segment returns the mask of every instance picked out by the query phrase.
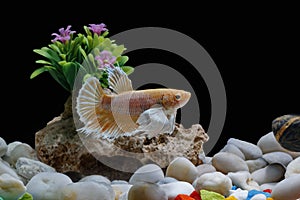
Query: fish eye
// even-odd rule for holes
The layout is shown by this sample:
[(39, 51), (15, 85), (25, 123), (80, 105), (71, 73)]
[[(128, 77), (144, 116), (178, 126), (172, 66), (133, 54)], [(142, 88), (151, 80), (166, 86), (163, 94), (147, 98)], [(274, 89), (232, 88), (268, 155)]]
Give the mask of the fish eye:
[(176, 96), (175, 94), (175, 97), (178, 101), (181, 97), (181, 95), (177, 94)]

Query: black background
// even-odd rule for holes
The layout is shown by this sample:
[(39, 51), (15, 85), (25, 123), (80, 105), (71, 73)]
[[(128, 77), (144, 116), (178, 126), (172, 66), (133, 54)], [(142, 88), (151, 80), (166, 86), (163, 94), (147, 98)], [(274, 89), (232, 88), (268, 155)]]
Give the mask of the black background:
[[(57, 32), (59, 28), (72, 24), (72, 30), (82, 31), (82, 27), (91, 23), (105, 23), (111, 35), (133, 28), (152, 26), (168, 28), (179, 31), (191, 37), (204, 47), (216, 64), (224, 81), (227, 98), (227, 115), (222, 134), (211, 155), (222, 148), (228, 139), (232, 137), (256, 143), (261, 136), (271, 131), (271, 123), (274, 118), (289, 113), (299, 113), (299, 59), (299, 16), (295, 5), (272, 4), (268, 5), (231, 5), (227, 7), (222, 5), (216, 6), (181, 4), (172, 3), (165, 8), (153, 1), (148, 1), (130, 6), (124, 3), (110, 2), (82, 2), (75, 4), (47, 2), (42, 5), (36, 4), (32, 7), (19, 4), (3, 7), (7, 12), (1, 14), (1, 120), (0, 137), (4, 138), (7, 143), (14, 141), (22, 141), (34, 146), (34, 136), (37, 131), (44, 127), (46, 123), (62, 112), (64, 103), (69, 94), (46, 73), (30, 80), (30, 75), (39, 65), (34, 61), (41, 58), (32, 50), (48, 45), (53, 38), (50, 33)], [(171, 65), (186, 64), (176, 56), (166, 53), (149, 51), (131, 52), (129, 64), (133, 66), (149, 62), (159, 62)], [(204, 97), (201, 103), (201, 119), (199, 123), (207, 130), (210, 118), (208, 95), (203, 91)]]

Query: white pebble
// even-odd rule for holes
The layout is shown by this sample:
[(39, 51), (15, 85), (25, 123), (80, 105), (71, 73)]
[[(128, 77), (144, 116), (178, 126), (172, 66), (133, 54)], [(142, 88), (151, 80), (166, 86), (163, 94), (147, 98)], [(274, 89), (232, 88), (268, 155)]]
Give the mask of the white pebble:
[(251, 175), (253, 179), (254, 180), (260, 185), (265, 183), (276, 182), (280, 181), (283, 179), (285, 171), (285, 168), (280, 164), (271, 164), (261, 169), (254, 171)]
[(295, 200), (298, 198), (300, 198), (300, 174), (298, 174), (289, 177), (281, 181), (274, 187), (272, 191), (271, 196), (274, 200)]
[(155, 183), (163, 179), (164, 178), (164, 174), (162, 170), (158, 165), (154, 164), (147, 164), (137, 169), (131, 177), (130, 176), (129, 182), (130, 184), (134, 184), (138, 182), (144, 182)]
[(32, 177), (26, 186), (27, 190), (27, 192), (31, 194), (33, 197), (33, 199), (43, 200), (56, 199), (60, 199), (61, 195), (61, 191), (63, 187), (69, 184), (73, 182), (72, 181), (67, 175), (61, 173), (55, 172), (42, 172)]
[(193, 182), (197, 177), (198, 172), (196, 167), (195, 166), (191, 161), (184, 157), (177, 157), (170, 163), (166, 170), (166, 176), (175, 178), (176, 179), (180, 181), (185, 181), (190, 183), (194, 183)]
[(287, 178), (291, 176), (296, 174), (300, 174), (300, 157), (299, 157), (295, 159), (289, 163), (286, 169), (285, 176), (285, 178)]
[(0, 158), (5, 155), (6, 152), (8, 147), (5, 141), (1, 136), (0, 139)]
[(263, 194), (257, 194), (253, 196), (250, 200), (265, 200), (268, 198)]
[(98, 199), (105, 200), (114, 200), (115, 198), (115, 194), (111, 186), (105, 183), (97, 183), (92, 181), (90, 182), (81, 182), (71, 183), (65, 186), (64, 187), (61, 191), (61, 200), (100, 200)]
[(263, 153), (262, 152), (262, 151), (257, 145), (253, 144), (252, 143), (237, 139), (234, 138), (230, 138), (227, 143), (227, 144), (231, 144), (234, 145), (239, 148), (244, 155), (246, 160), (251, 160), (256, 159), (261, 157)]
[(102, 183), (111, 184), (111, 182), (108, 178), (101, 175), (90, 175), (86, 176), (80, 179), (78, 182), (89, 182), (93, 181), (97, 183)]
[(201, 191), (199, 190), (205, 189), (203, 190), (213, 191), (222, 195), (227, 196), (232, 187), (232, 183), (231, 179), (227, 176), (220, 172), (210, 172), (212, 173), (208, 173), (204, 174), (196, 179), (193, 183), (193, 187), (194, 187), (196, 191)]
[(23, 182), (17, 179), (9, 174), (4, 173), (0, 175), (0, 197), (1, 197), (6, 200), (12, 200), (17, 199), (23, 195), (26, 191), (26, 187), (24, 186)]
[(216, 170), (226, 174), (229, 172), (246, 171), (248, 171), (249, 170), (245, 160), (234, 154), (225, 152), (220, 152), (216, 154), (215, 154), (212, 159), (212, 164), (216, 169)]
[(169, 200), (171, 199), (168, 199), (167, 195), (163, 189), (156, 184), (150, 183), (138, 182), (129, 189), (127, 197), (128, 197), (128, 200)]
[(177, 181), (179, 182), (174, 182), (166, 184), (160, 185), (160, 186), (165, 193), (167, 194), (168, 200), (174, 200), (177, 195), (180, 194), (184, 194), (189, 195), (195, 190), (193, 186), (189, 183), (184, 181)]
[(127, 194), (129, 190), (132, 186), (131, 184), (114, 184), (112, 185), (111, 185), (114, 191), (115, 195), (115, 199), (119, 199), (125, 194)]
[(246, 200), (247, 196), (248, 196), (248, 192), (247, 190), (243, 190), (240, 188), (239, 188), (235, 190), (230, 190), (230, 196), (232, 196), (239, 200)]
[(232, 180), (232, 184), (242, 189), (247, 190), (259, 190), (259, 184), (252, 179), (251, 174), (247, 171), (241, 171), (237, 172), (230, 172), (226, 175)]

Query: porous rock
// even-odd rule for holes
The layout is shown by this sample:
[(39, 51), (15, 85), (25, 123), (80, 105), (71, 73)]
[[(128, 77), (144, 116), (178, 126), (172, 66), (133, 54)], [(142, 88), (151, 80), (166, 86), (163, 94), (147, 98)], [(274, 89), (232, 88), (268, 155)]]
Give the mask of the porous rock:
[(64, 111), (60, 116), (56, 117), (51, 121), (42, 129), (35, 133), (35, 147), (38, 159), (46, 164), (55, 168), (57, 172), (67, 173), (69, 171), (78, 172), (84, 175), (100, 174), (107, 177), (111, 180), (118, 179), (125, 180), (129, 180), (134, 171), (145, 164), (154, 163), (165, 169), (172, 160), (177, 157), (183, 156), (190, 160), (193, 164), (198, 165), (202, 163), (198, 155), (203, 151), (202, 146), (209, 138), (200, 124), (196, 124), (187, 129), (177, 123), (173, 134), (160, 134), (150, 139), (144, 136), (139, 135), (133, 136), (121, 136), (112, 143), (102, 139), (96, 139), (92, 137), (83, 137), (77, 133), (74, 121), (78, 121), (72, 113), (72, 99), (71, 97), (66, 101)]

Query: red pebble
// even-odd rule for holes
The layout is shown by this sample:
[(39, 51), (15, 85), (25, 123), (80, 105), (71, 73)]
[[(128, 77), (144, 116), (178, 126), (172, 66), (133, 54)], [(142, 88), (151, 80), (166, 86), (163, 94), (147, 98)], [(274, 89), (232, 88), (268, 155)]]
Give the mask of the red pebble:
[(265, 192), (266, 192), (271, 194), (272, 192), (272, 190), (270, 189), (266, 189), (262, 191)]
[(182, 194), (178, 194), (174, 200), (195, 200), (195, 199), (189, 196), (190, 195)]
[(202, 200), (200, 195), (197, 191), (193, 191), (190, 195), (190, 197), (194, 198), (196, 200)]

